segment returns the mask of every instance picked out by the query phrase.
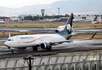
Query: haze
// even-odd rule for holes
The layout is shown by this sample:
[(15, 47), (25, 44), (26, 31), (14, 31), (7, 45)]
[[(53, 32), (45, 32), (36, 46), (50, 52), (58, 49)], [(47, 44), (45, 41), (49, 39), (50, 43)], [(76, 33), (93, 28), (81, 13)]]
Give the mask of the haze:
[(99, 1), (95, 0), (1, 0), (0, 5), (0, 16), (10, 16), (14, 15), (14, 16), (25, 14), (31, 14), (36, 15), (36, 14), (40, 15), (39, 14), (41, 15), (41, 9), (45, 9), (45, 14), (58, 14), (58, 8), (60, 8), (60, 14), (68, 14), (72, 12), (78, 14), (102, 14), (102, 8), (101, 10), (102, 5), (100, 4), (102, 4), (102, 0), (97, 0)]
[(18, 8), (30, 5), (43, 4), (50, 4), (54, 2), (58, 1), (60, 0), (1, 0), (0, 2), (0, 6), (12, 8)]

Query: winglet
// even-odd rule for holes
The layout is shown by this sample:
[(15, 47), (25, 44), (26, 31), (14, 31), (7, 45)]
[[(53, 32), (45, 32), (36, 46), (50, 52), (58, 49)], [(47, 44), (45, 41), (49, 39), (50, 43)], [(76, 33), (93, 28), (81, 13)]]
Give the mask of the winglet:
[(97, 32), (95, 32), (90, 39), (93, 39)]
[(93, 21), (97, 21), (98, 16), (96, 14), (95, 17), (93, 20)]

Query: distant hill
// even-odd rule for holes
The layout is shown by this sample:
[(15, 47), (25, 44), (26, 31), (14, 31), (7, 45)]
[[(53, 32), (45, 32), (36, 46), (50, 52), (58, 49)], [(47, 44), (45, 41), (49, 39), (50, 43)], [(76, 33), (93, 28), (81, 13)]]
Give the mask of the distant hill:
[(102, 7), (101, 3), (102, 5), (102, 0), (96, 0), (98, 1), (94, 0), (61, 0), (59, 1), (58, 1), (54, 3), (46, 5), (35, 5), (27, 6), (20, 8), (14, 8), (0, 7), (0, 13), (1, 17), (3, 15), (8, 15), (6, 16), (10, 15), (14, 15), (27, 14), (41, 14), (41, 9), (45, 9), (45, 14), (58, 14), (58, 6), (60, 9), (60, 14), (68, 14), (72, 12), (75, 13), (85, 14), (83, 13), (90, 14), (101, 14), (102, 12), (102, 8), (100, 7)]

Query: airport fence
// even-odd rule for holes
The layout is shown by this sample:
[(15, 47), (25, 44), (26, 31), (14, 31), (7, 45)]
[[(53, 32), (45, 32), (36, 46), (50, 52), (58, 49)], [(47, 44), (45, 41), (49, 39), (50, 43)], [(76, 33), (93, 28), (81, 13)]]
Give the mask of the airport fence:
[[(32, 57), (33, 59), (31, 61), (32, 70), (102, 70), (102, 53), (98, 53), (92, 52), (94, 53), (75, 53), (71, 54), (69, 53), (61, 55), (60, 53), (60, 55), (52, 56), (44, 56), (36, 57)], [(0, 70), (29, 70), (29, 61), (24, 59), (23, 57), (19, 58), (10, 58), (0, 59)]]

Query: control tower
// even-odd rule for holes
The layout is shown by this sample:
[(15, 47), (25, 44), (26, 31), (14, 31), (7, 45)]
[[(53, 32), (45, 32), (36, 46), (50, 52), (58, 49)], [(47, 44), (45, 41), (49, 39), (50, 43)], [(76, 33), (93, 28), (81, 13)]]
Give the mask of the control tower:
[(45, 9), (41, 9), (42, 17), (43, 20), (44, 18)]

